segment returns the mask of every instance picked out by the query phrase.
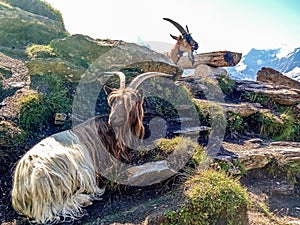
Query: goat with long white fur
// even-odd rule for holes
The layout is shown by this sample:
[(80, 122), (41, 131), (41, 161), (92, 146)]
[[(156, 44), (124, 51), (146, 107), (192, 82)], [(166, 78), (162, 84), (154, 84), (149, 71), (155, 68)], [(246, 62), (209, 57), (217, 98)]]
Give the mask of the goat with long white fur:
[(143, 137), (144, 133), (144, 128), (142, 122), (144, 114), (142, 105), (143, 103), (143, 93), (142, 89), (138, 89), (139, 85), (145, 80), (151, 77), (158, 76), (171, 76), (163, 73), (148, 73), (142, 74), (133, 79), (129, 86), (125, 88), (125, 75), (120, 72), (116, 72), (120, 79), (120, 89), (112, 89), (105, 86), (104, 88), (108, 96), (108, 100), (111, 110), (107, 123), (102, 117), (92, 118), (81, 124), (69, 130), (55, 134), (43, 140), (26, 153), (17, 164), (14, 174), (14, 181), (12, 193), (12, 204), (15, 210), (20, 214), (24, 215), (33, 222), (42, 223), (52, 223), (69, 220), (73, 220), (82, 216), (83, 212), (82, 207), (91, 204), (92, 200), (98, 199), (103, 194), (105, 190), (98, 187), (96, 177), (105, 173), (109, 175), (108, 171), (119, 158), (126, 158), (126, 147), (136, 147)]
[(189, 59), (191, 60), (192, 64), (194, 64), (194, 57), (193, 52), (197, 50), (198, 48), (198, 44), (192, 37), (190, 32), (189, 31), (188, 26), (186, 26), (186, 30), (178, 23), (168, 18), (162, 18), (165, 20), (173, 24), (181, 33), (181, 35), (177, 36), (170, 34), (171, 37), (177, 41), (174, 46), (171, 50), (169, 54), (170, 57), (172, 61), (176, 64), (182, 56), (184, 52), (187, 52), (188, 54)]

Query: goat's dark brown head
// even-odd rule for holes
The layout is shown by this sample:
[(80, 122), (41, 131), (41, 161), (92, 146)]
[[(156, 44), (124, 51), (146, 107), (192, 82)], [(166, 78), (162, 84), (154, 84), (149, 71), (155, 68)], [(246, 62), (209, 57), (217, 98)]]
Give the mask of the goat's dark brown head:
[(194, 59), (193, 52), (197, 50), (198, 48), (198, 44), (192, 37), (190, 32), (189, 31), (188, 26), (186, 26), (186, 30), (179, 24), (176, 22), (168, 18), (162, 18), (167, 21), (168, 21), (174, 25), (181, 33), (181, 35), (177, 36), (170, 34), (171, 37), (177, 41), (175, 45), (172, 49), (170, 53), (170, 56), (172, 60), (176, 63), (177, 63), (180, 58), (183, 54), (184, 52), (188, 52), (188, 55), (192, 63), (194, 63)]

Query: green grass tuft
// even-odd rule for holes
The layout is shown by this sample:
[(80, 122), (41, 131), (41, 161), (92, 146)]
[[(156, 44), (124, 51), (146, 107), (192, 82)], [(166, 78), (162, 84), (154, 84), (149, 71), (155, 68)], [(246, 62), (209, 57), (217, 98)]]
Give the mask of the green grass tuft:
[(52, 123), (54, 118), (54, 113), (59, 112), (70, 112), (71, 108), (71, 101), (68, 95), (67, 90), (63, 82), (60, 78), (53, 75), (46, 75), (42, 76), (40, 82), (44, 84), (44, 86), (39, 86), (36, 91), (28, 94), (19, 99), (20, 108), (19, 115), (19, 124), (25, 131), (34, 132), (43, 130), (47, 125)]
[(225, 174), (225, 172), (219, 172), (212, 170), (208, 170), (200, 173), (188, 180), (185, 185), (188, 191), (186, 193), (187, 199), (187, 203), (175, 212), (168, 212), (166, 215), (168, 221), (164, 225), (173, 225), (177, 224), (196, 225), (200, 224), (207, 225), (216, 224), (221, 221), (227, 224), (243, 224), (244, 219), (249, 202), (248, 195), (246, 189), (241, 186), (238, 180), (232, 178)]

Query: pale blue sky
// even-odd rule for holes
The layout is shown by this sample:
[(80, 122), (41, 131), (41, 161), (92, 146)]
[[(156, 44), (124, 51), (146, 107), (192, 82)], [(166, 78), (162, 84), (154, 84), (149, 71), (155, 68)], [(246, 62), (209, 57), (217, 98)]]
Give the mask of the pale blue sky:
[(65, 22), (66, 28), (71, 34), (79, 33), (88, 35), (94, 38), (106, 38), (122, 40), (129, 42), (137, 42), (139, 36), (145, 41), (174, 43), (169, 34), (179, 35), (175, 27), (161, 18), (166, 17), (170, 18), (180, 23), (184, 26), (188, 24), (193, 37), (199, 44), (199, 48), (198, 52), (204, 52), (222, 50), (227, 50), (247, 53), (252, 47), (262, 49), (276, 48), (284, 45), (288, 45), (294, 47), (300, 47), (300, 0), (186, 0), (182, 1), (174, 0), (150, 0), (148, 1), (136, 0), (46, 0), (55, 8), (61, 11)]

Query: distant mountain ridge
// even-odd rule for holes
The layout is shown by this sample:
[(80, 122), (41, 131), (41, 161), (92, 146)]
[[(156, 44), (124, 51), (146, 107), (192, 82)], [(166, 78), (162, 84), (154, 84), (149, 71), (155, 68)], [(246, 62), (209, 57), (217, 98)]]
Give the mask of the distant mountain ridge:
[(284, 74), (285, 75), (298, 81), (300, 81), (300, 47), (290, 50), (283, 48), (263, 50), (256, 49), (254, 48), (249, 51), (249, 53), (243, 56), (241, 62), (236, 66), (231, 68), (227, 68), (229, 76), (235, 79), (240, 79), (255, 80), (257, 72), (263, 67), (270, 67)]

